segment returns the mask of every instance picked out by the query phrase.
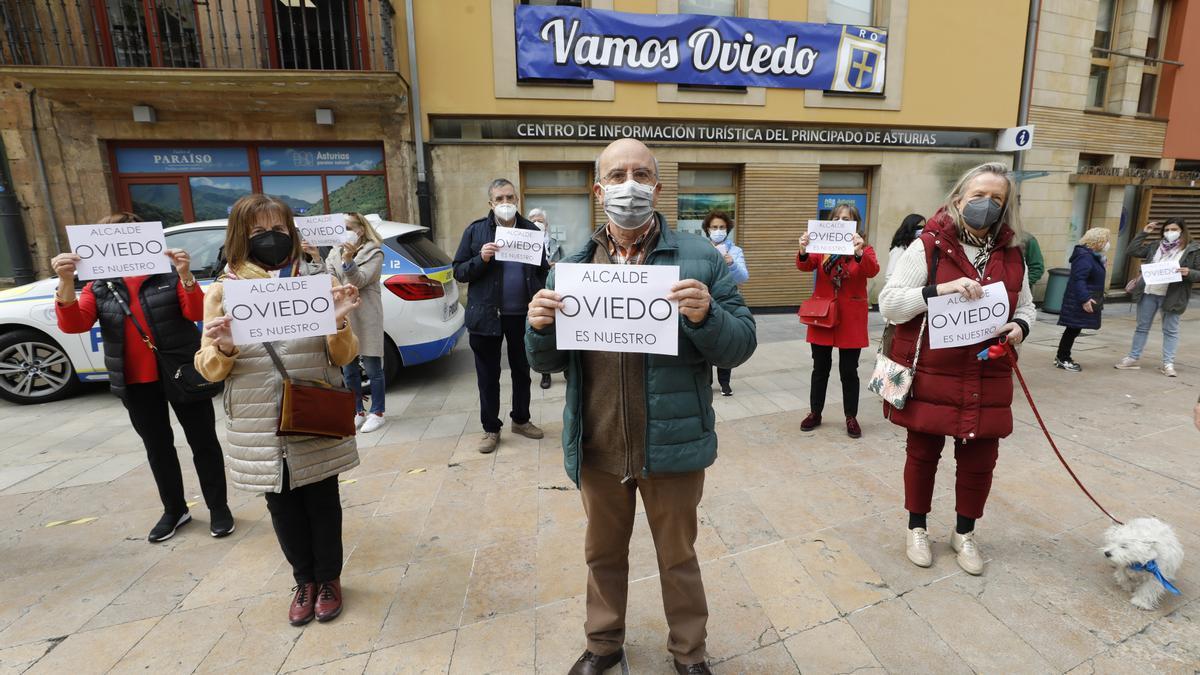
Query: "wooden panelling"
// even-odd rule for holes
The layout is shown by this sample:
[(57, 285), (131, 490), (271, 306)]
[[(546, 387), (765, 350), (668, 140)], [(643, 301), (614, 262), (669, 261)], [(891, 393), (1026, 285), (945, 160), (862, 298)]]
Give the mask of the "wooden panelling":
[(1166, 130), (1166, 122), (1120, 116), (1086, 113), (1082, 111), (1034, 106), (1030, 112), (1030, 123), (1036, 125), (1035, 145), (1045, 148), (1071, 149), (1096, 154), (1126, 154), (1141, 157), (1161, 158)]
[(794, 265), (799, 235), (805, 230), (807, 220), (817, 216), (819, 165), (781, 164), (747, 164), (743, 170), (739, 200), (736, 241), (743, 249), (751, 279), (741, 288), (747, 303), (751, 307), (797, 306), (811, 295), (814, 275), (799, 272)]

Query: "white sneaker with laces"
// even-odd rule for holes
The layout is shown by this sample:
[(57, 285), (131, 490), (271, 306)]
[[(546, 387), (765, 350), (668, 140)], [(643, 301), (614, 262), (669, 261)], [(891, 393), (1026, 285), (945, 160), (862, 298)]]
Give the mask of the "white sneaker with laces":
[(367, 420), (367, 413), (357, 413), (355, 417), (355, 429), (361, 429), (364, 424)]
[(977, 576), (982, 574), (984, 567), (984, 560), (976, 542), (974, 538), (974, 532), (963, 534), (955, 532), (952, 536), (951, 543), (953, 550), (957, 552), (956, 561), (962, 569), (969, 574)]
[(913, 528), (907, 530), (907, 539), (906, 552), (907, 556), (912, 563), (920, 567), (927, 568), (932, 565), (932, 555), (929, 543), (928, 534), (926, 528)]
[(1123, 370), (1127, 369), (1131, 370), (1136, 369), (1140, 369), (1140, 366), (1137, 364), (1137, 360), (1125, 355), (1118, 363), (1114, 365), (1114, 368)]
[(373, 413), (368, 415), (366, 420), (361, 427), (361, 433), (370, 433), (375, 431), (384, 426), (385, 420), (383, 415)]
[(1172, 363), (1164, 363), (1160, 369), (1159, 369), (1161, 373), (1170, 378), (1178, 377), (1174, 367)]

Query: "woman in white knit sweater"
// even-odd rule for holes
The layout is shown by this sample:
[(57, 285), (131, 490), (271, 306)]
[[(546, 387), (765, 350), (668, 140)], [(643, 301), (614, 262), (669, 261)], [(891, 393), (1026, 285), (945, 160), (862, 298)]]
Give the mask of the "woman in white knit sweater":
[[(885, 415), (894, 423), (907, 429), (904, 503), (909, 513), (906, 554), (913, 563), (926, 568), (933, 563), (925, 524), (931, 507), (935, 473), (947, 436), (955, 439), (957, 524), (951, 542), (960, 566), (970, 574), (982, 574), (983, 558), (974, 539), (975, 520), (982, 516), (998, 454), (999, 440), (1012, 432), (1011, 404), (1013, 393), (1011, 366), (1006, 359), (979, 360), (976, 353), (1003, 338), (1015, 346), (1025, 339), (1036, 315), (1017, 235), (1019, 227), (1012, 176), (1005, 165), (992, 163), (973, 168), (959, 180), (938, 212), (929, 219), (921, 236), (905, 251), (880, 295), (881, 314), (896, 326), (886, 355), (909, 367), (916, 357), (916, 376), (903, 410), (885, 404)], [(960, 347), (930, 349), (929, 335), (923, 330), (929, 297), (957, 294), (970, 301), (983, 297), (984, 287), (999, 283), (1010, 304), (1008, 320), (996, 338)]]

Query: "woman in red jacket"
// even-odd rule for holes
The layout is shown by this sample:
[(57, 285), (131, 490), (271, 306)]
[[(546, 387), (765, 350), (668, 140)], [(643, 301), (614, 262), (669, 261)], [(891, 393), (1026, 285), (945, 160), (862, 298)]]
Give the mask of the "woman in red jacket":
[[(807, 339), (811, 347), (814, 364), (810, 393), (810, 412), (801, 424), (801, 431), (811, 431), (821, 424), (829, 376), (832, 368), (832, 353), (835, 346), (839, 351), (839, 369), (843, 393), (843, 405), (848, 436), (859, 439), (862, 434), (857, 419), (859, 392), (858, 366), (861, 350), (869, 345), (867, 326), (868, 309), (867, 280), (876, 276), (880, 269), (874, 250), (867, 245), (860, 234), (854, 234), (854, 256), (807, 254), (808, 232), (800, 238), (796, 265), (803, 272), (818, 272), (813, 298), (833, 299), (838, 322), (831, 328), (808, 326)], [(856, 221), (861, 229), (861, 217), (855, 206), (843, 203), (833, 210), (831, 220)]]
[[(56, 301), (57, 326), (65, 333), (87, 333), (99, 321), (110, 390), (122, 399), (134, 428), (143, 442), (164, 512), (147, 537), (154, 544), (171, 538), (179, 527), (190, 521), (180, 464), (176, 452), (168, 407), (173, 408), (192, 451), (197, 476), (210, 516), (210, 534), (221, 538), (234, 532), (235, 521), (228, 506), (222, 450), (215, 428), (215, 415), (210, 394), (191, 399), (176, 393), (163, 379), (156, 356), (142, 336), (145, 331), (161, 354), (190, 354), (199, 349), (200, 333), (195, 322), (203, 319), (204, 293), (190, 270), (190, 257), (183, 249), (167, 249), (176, 271), (163, 274), (114, 278), (87, 283), (77, 298), (74, 273), (80, 257), (73, 253), (58, 254), (50, 263), (59, 280)], [(140, 222), (134, 214), (123, 213), (104, 218), (102, 224)]]

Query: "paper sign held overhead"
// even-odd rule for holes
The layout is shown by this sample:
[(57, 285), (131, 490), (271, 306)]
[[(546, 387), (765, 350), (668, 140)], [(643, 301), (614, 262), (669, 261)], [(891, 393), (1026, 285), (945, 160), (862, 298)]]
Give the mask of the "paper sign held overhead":
[(497, 226), (496, 231), (495, 243), (499, 249), (495, 255), (495, 260), (515, 262), (536, 266), (540, 266), (543, 259), (545, 244), (545, 234), (540, 230), (530, 230)]
[(331, 246), (336, 246), (355, 240), (358, 236), (346, 229), (346, 216), (342, 212), (322, 215), (299, 217), (294, 218), (295, 223), (306, 243), (316, 247)]
[(330, 274), (284, 278), (226, 280), (223, 284), (226, 314), (233, 317), (232, 332), (234, 343), (240, 345), (330, 335), (337, 332), (332, 291), (333, 284)]
[(854, 255), (854, 237), (857, 231), (858, 222), (853, 221), (834, 221), (808, 220), (808, 243), (806, 253), (845, 255)]
[(1182, 275), (1179, 262), (1164, 262), (1160, 263), (1143, 264), (1141, 267), (1141, 273), (1146, 284), (1168, 284), (1182, 281)]
[(1028, 150), (1032, 145), (1034, 133), (1035, 125), (1026, 125), (1002, 130), (998, 136), (996, 150), (1003, 152), (1011, 152)]
[(959, 294), (931, 297), (928, 302), (928, 331), (931, 350), (977, 344), (995, 337), (1001, 327), (1008, 323), (1009, 311), (1008, 297), (1004, 283), (997, 282), (983, 287), (984, 295), (982, 299), (967, 301)]
[(170, 272), (174, 267), (166, 254), (166, 246), (161, 222), (140, 222), (134, 223), (75, 225), (66, 227), (71, 250), (82, 258), (76, 267), (79, 280), (107, 279), (119, 277), (157, 274)]
[(582, 350), (677, 355), (679, 321), (677, 304), (666, 299), (672, 286), (679, 281), (679, 266), (612, 265), (558, 263), (555, 267), (555, 290), (563, 296), (563, 309), (556, 310), (555, 325), (557, 348), (564, 350)]

